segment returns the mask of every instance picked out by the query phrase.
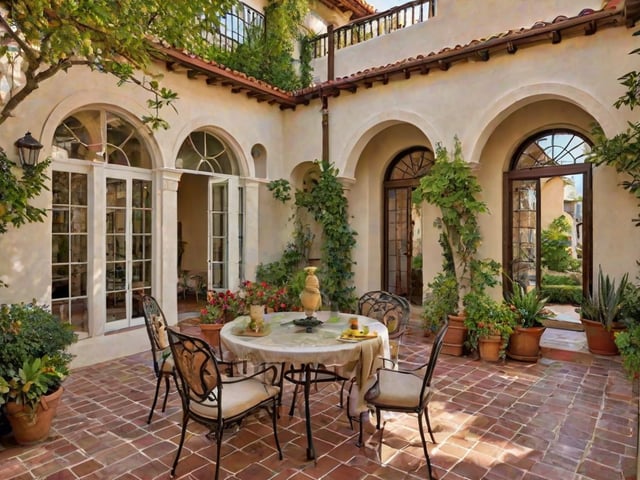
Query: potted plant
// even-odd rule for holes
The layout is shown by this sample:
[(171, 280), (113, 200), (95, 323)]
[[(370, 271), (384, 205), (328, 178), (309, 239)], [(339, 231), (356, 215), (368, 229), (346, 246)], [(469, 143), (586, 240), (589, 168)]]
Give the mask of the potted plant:
[(484, 292), (475, 291), (466, 295), (464, 302), (466, 315), (465, 324), (468, 329), (468, 337), (467, 342), (470, 349), (477, 350), (481, 359), (489, 361), (497, 361), (505, 356), (505, 348), (516, 324), (515, 314), (505, 302), (495, 300)]
[(0, 403), (13, 431), (14, 437), (19, 444), (32, 444), (46, 439), (63, 389), (61, 384), (69, 373), (69, 365), (73, 357), (66, 348), (78, 339), (70, 324), (62, 323), (44, 306), (34, 304), (13, 304), (0, 306), (0, 388)]
[(242, 302), (238, 294), (229, 290), (223, 291), (215, 291), (211, 290), (207, 292), (207, 302), (201, 310), (199, 326), (203, 336), (209, 344), (217, 348), (220, 346), (220, 330), (226, 322), (233, 320), (239, 313), (242, 313)]
[(508, 303), (516, 318), (517, 324), (509, 339), (507, 357), (517, 360), (531, 362), (537, 362), (539, 355), (541, 337), (546, 329), (542, 321), (555, 315), (545, 307), (548, 299), (542, 296), (538, 290), (534, 288), (528, 291), (520, 283), (513, 282), (513, 292), (507, 296)]
[(624, 303), (621, 314), (622, 322), (626, 325), (626, 329), (615, 332), (614, 339), (616, 345), (622, 358), (624, 368), (630, 381), (636, 378), (640, 375), (640, 287), (630, 282), (628, 282), (624, 294)]
[(619, 351), (615, 343), (615, 332), (622, 330), (624, 326), (621, 321), (625, 305), (625, 293), (628, 282), (628, 274), (624, 274), (618, 283), (608, 275), (604, 275), (600, 266), (597, 284), (594, 291), (585, 296), (579, 309), (581, 321), (585, 329), (589, 351), (595, 354), (606, 355), (617, 355)]

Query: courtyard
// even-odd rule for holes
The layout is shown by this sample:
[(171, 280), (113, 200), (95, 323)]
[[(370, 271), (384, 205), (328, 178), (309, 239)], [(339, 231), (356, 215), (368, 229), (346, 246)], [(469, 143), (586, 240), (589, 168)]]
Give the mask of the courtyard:
[[(435, 473), (438, 479), (494, 479), (515, 480), (556, 479), (607, 480), (636, 478), (638, 397), (623, 372), (619, 358), (577, 354), (549, 347), (538, 364), (511, 361), (488, 363), (468, 357), (440, 356), (434, 377), (437, 391), (429, 410), (437, 444), (427, 443)], [(149, 353), (142, 353), (75, 370), (64, 384), (65, 392), (48, 441), (31, 447), (18, 447), (6, 436), (0, 446), (0, 478), (8, 480), (45, 479), (168, 479), (180, 434), (181, 405), (174, 387), (164, 414), (157, 408), (150, 426), (146, 422), (155, 384)], [(311, 407), (317, 462), (306, 460), (306, 440), (302, 402), (298, 402), (295, 416), (288, 416), (292, 387), (286, 384), (278, 427), (284, 460), (278, 460), (267, 416), (250, 417), (239, 430), (226, 431), (222, 447), (221, 478), (246, 480), (257, 479), (397, 480), (427, 478), (415, 415), (387, 415), (382, 446), (373, 423), (367, 426), (364, 448), (356, 447), (357, 431), (352, 431), (343, 410), (339, 406), (339, 384), (329, 383), (312, 392)], [(203, 428), (191, 422), (175, 478), (186, 479), (212, 478), (215, 447)], [(425, 336), (415, 318), (400, 350), (401, 365), (418, 365), (426, 360), (432, 339)]]

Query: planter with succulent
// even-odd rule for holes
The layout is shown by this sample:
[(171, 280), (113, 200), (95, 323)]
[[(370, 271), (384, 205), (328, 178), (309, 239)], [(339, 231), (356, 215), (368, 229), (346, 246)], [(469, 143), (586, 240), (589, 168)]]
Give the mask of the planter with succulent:
[(0, 309), (0, 399), (0, 403), (11, 427), (17, 443), (27, 445), (43, 441), (48, 437), (52, 420), (55, 415), (58, 403), (63, 391), (62, 382), (69, 373), (69, 365), (73, 357), (66, 348), (78, 339), (70, 324), (62, 323), (46, 308), (33, 303), (4, 305)]
[(517, 324), (509, 339), (507, 356), (512, 359), (529, 362), (537, 362), (540, 352), (540, 341), (545, 329), (541, 321), (556, 315), (545, 307), (548, 299), (542, 297), (537, 289), (526, 290), (522, 285), (513, 282), (513, 291), (506, 300), (516, 317)]
[(625, 327), (622, 322), (625, 305), (625, 294), (628, 283), (628, 274), (624, 274), (618, 283), (608, 275), (604, 274), (599, 267), (598, 280), (595, 289), (584, 298), (579, 310), (581, 321), (585, 329), (588, 348), (591, 353), (603, 355), (617, 355), (619, 352), (614, 339), (616, 332), (622, 331)]

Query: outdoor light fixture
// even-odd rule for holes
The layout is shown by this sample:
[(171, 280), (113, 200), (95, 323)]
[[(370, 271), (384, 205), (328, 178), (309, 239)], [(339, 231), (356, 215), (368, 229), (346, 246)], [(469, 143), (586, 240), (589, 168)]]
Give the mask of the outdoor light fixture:
[(17, 146), (20, 161), (22, 168), (28, 168), (33, 167), (37, 164), (39, 152), (43, 147), (36, 139), (32, 137), (30, 132), (26, 132), (25, 136), (19, 139), (15, 143), (16, 148)]

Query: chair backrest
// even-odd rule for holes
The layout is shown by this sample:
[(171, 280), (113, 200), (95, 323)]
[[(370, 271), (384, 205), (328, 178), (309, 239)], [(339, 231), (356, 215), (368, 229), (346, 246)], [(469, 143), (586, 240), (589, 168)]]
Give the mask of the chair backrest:
[(375, 319), (383, 323), (387, 327), (390, 339), (402, 337), (407, 328), (410, 317), (410, 303), (404, 298), (389, 292), (379, 290), (368, 292), (362, 295), (358, 301), (358, 314), (366, 316)]
[(448, 319), (445, 317), (444, 321), (433, 342), (428, 364), (426, 368), (421, 395), (424, 395), (425, 388), (430, 387), (433, 375), (439, 355), (443, 345), (444, 337), (448, 328)]
[(182, 386), (180, 393), (186, 409), (190, 400), (201, 402), (208, 400), (212, 401), (220, 407), (221, 379), (215, 355), (209, 344), (201, 338), (192, 336), (177, 332), (174, 328), (169, 328), (168, 335), (171, 350), (176, 370)]
[(147, 333), (150, 341), (154, 364), (154, 368), (156, 375), (160, 375), (160, 362), (164, 355), (168, 355), (169, 349), (169, 343), (167, 335), (168, 325), (164, 314), (155, 298), (145, 294), (141, 299)]

